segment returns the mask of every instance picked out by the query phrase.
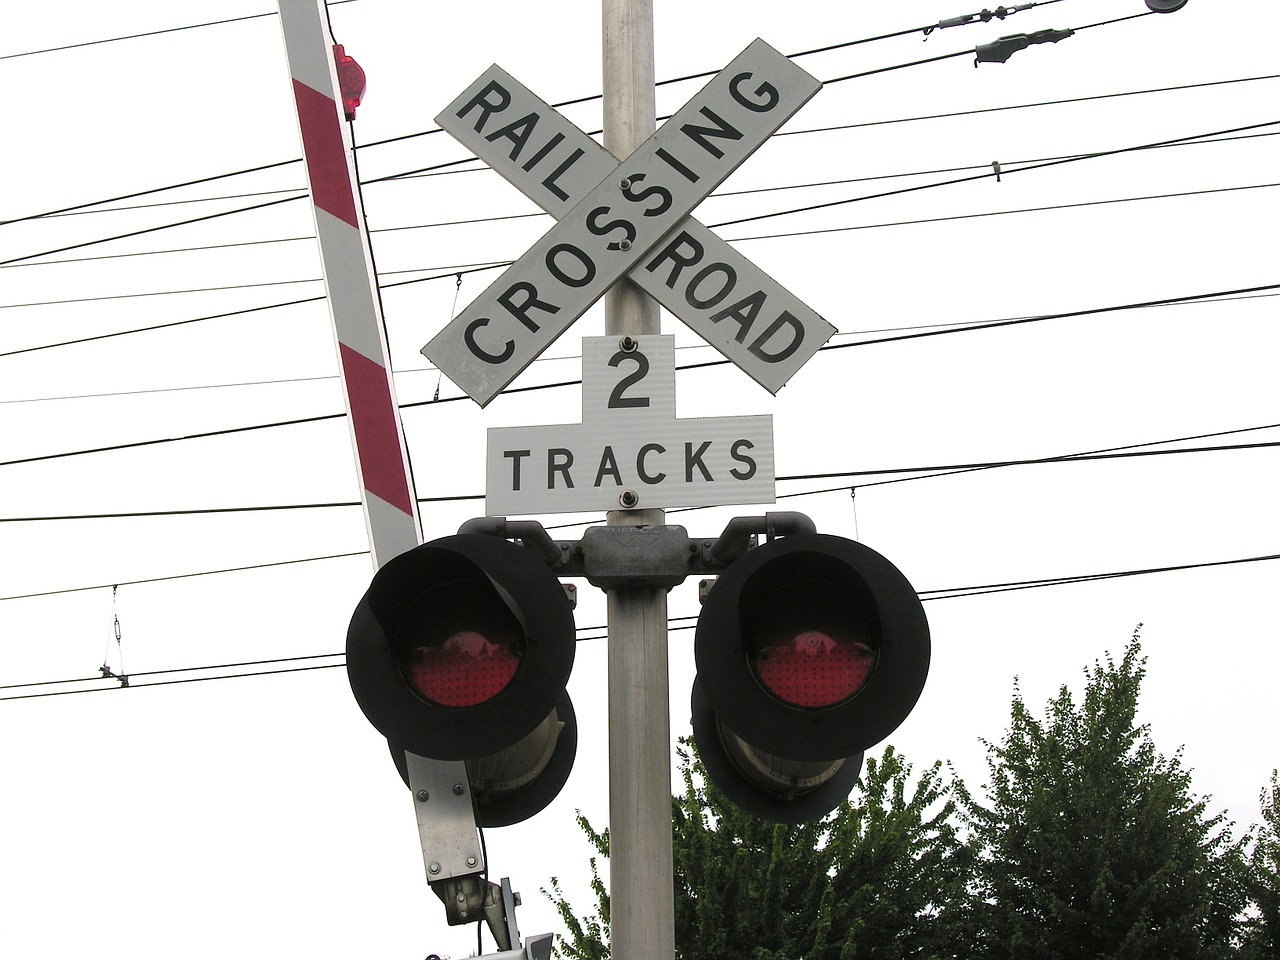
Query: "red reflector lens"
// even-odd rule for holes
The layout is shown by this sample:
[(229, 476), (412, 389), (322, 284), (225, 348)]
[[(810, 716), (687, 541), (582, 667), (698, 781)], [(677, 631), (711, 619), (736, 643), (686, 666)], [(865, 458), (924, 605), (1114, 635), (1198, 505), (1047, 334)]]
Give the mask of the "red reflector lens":
[(786, 703), (800, 707), (817, 708), (833, 706), (853, 696), (865, 685), (876, 664), (876, 653), (866, 644), (850, 638), (835, 638), (819, 630), (806, 630), (762, 646), (756, 651), (753, 666), (756, 676), (769, 693)]
[(357, 108), (361, 102), (366, 89), (366, 76), (359, 64), (350, 56), (345, 54), (343, 45), (335, 44), (333, 49), (340, 90), (343, 102), (344, 114), (348, 120), (354, 120)]
[(416, 691), (424, 698), (439, 705), (453, 707), (471, 707), (485, 702), (497, 695), (512, 681), (520, 662), (518, 647), (514, 642), (494, 642), (476, 631), (462, 630), (450, 636), (439, 646), (419, 646), (408, 652), (404, 673)]

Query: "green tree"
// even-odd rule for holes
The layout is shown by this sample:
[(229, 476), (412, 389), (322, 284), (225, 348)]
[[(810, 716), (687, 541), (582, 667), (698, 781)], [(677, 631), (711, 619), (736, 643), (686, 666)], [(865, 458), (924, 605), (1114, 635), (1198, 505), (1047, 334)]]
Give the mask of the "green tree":
[(1269, 786), (1261, 792), (1261, 803), (1263, 822), (1257, 831), (1249, 858), (1246, 876), (1246, 883), (1253, 914), (1247, 924), (1241, 956), (1250, 960), (1274, 960), (1280, 956), (1280, 783), (1277, 772), (1273, 770)]
[[(955, 800), (936, 763), (913, 782), (911, 767), (889, 746), (879, 759), (869, 758), (852, 798), (823, 820), (801, 825), (777, 825), (738, 811), (706, 778), (696, 755), (682, 751), (683, 794), (673, 799), (676, 957), (691, 960), (882, 960), (946, 957), (965, 892), (966, 854), (955, 827)], [(591, 864), (596, 913), (579, 920), (553, 878), (549, 895), (566, 923), (568, 935), (559, 952), (572, 960), (602, 960), (608, 956), (608, 895), (593, 857)], [(608, 835), (579, 820), (599, 857), (608, 856)]]
[(1048, 704), (1043, 721), (1032, 716), (1015, 686), (1010, 726), (1000, 743), (986, 742), (990, 780), (986, 806), (965, 795), (966, 816), (978, 851), (971, 935), (973, 955), (985, 958), (1122, 960), (1231, 957), (1243, 900), (1240, 878), (1240, 844), (1232, 842), (1223, 815), (1206, 815), (1207, 800), (1194, 797), (1179, 754), (1167, 759), (1157, 752), (1147, 726), (1135, 723), (1145, 665), (1136, 631), (1119, 665), (1108, 659), (1087, 671), (1083, 702), (1078, 705), (1065, 685)]

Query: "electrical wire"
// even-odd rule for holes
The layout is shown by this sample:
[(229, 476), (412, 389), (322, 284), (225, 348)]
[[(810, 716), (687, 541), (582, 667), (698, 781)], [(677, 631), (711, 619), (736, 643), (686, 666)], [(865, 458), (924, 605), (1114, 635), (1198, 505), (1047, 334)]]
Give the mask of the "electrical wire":
[(286, 197), (170, 223), (158, 225), (42, 251), (0, 261), (0, 267), (41, 257), (83, 248), (101, 243), (130, 238), (184, 226), (197, 224), (225, 217), (264, 209), (306, 198), (308, 194), (301, 194), (294, 196)]
[[(1280, 119), (1200, 134), (1188, 135), (1145, 144), (1065, 157), (1001, 169), (1000, 177), (1034, 170), (1041, 170), (1087, 160), (1097, 159), (1150, 150), (1220, 136), (1262, 129), (1280, 124)], [(708, 224), (712, 228), (721, 228), (794, 214), (826, 209), (873, 199), (879, 199), (964, 183), (993, 179), (997, 174), (993, 171), (980, 174), (922, 184), (832, 201)]]
[(99, 590), (109, 587), (146, 585), (201, 577), (261, 570), (294, 565), (364, 556), (369, 556), (370, 550), (357, 551), (261, 563), (132, 580), (113, 581), (113, 583), (66, 588), (0, 597), (0, 602), (31, 599)]
[[(121, 253), (86, 256), (0, 266), (0, 270), (16, 270), (108, 260), (115, 260), (297, 242), (314, 242), (313, 235), (230, 242), (190, 247), (179, 247)], [(990, 171), (991, 164), (986, 163), (819, 181), (810, 181), (727, 191), (714, 191), (707, 199), (712, 199), (869, 182), (880, 180), (910, 178), (976, 170)], [(542, 211), (369, 229), (371, 235), (421, 229), (438, 228), (527, 219), (547, 216)], [(1156, 146), (1152, 150), (1207, 145), (1280, 136), (1278, 131), (1217, 138), (1188, 140)], [(1052, 160), (1090, 158), (1092, 153), (1006, 161), (1012, 167)], [(210, 200), (228, 200), (264, 194), (245, 194), (204, 198)], [(456, 271), (458, 265), (418, 268), (422, 270)], [(173, 203), (190, 204), (203, 200), (184, 200)], [(90, 213), (113, 212), (107, 209)], [(496, 266), (470, 264), (461, 266)], [(273, 191), (269, 193), (296, 192), (290, 191)], [(401, 270), (392, 273), (417, 272)], [(463, 172), (484, 172), (479, 169)]]
[[(1166, 147), (1242, 133), (1276, 125), (1279, 121), (1271, 121), (1202, 134), (1190, 135), (1147, 144), (1058, 158), (1010, 167), (1001, 171), (1002, 175), (1055, 166), (1078, 161)], [(10, 266), (40, 257), (82, 248), (104, 242), (132, 237), (175, 227), (199, 223), (238, 213), (261, 209), (306, 198), (307, 194), (298, 194), (227, 211), (204, 215), (175, 223), (151, 227), (103, 238), (0, 261), (0, 267)], [(871, 199), (876, 199), (961, 183), (988, 179), (996, 174), (985, 173), (943, 181), (938, 181), (836, 201), (832, 201), (710, 224), (714, 228), (737, 225), (755, 221), (833, 207)], [(739, 238), (735, 241), (765, 239), (833, 231), (829, 230), (782, 233)], [(1, 356), (64, 345), (61, 343), (0, 354)], [(429, 277), (386, 286), (401, 286), (433, 279)], [(930, 219), (902, 223), (919, 223), (936, 222)], [(856, 228), (832, 228), (837, 229), (866, 229), (870, 227), (864, 226)], [(1042, 207), (1034, 210), (1058, 209), (1056, 207)], [(69, 342), (81, 343), (92, 337)], [(116, 332), (110, 336), (125, 335)], [(940, 220), (961, 218), (936, 218)], [(362, 183), (371, 183), (379, 181), (373, 180)], [(159, 329), (154, 327), (142, 329)]]
[[(1076, 453), (1034, 458), (920, 466), (880, 468), (777, 476), (775, 481), (784, 482), (908, 473), (921, 475), (882, 482), (891, 483), (1005, 467), (1072, 463), (1204, 453), (1251, 451), (1280, 447), (1280, 441), (1228, 444), (1160, 450), (1142, 450), (1133, 448), (1188, 441), (1197, 436), (1127, 445), (1100, 451)], [(140, 511), (0, 517), (0, 524), (170, 517), (345, 508), (361, 507), (360, 501), (344, 501)], [(483, 493), (419, 498), (417, 503), (453, 502), (484, 499)], [(1208, 437), (1278, 428), (1280, 423), (1200, 435)], [(670, 513), (691, 512), (705, 507), (673, 508)], [(800, 496), (833, 491), (804, 491)], [(849, 487), (833, 488), (846, 491)]]
[[(278, 16), (277, 10), (265, 13), (241, 16), (222, 20), (205, 22), (155, 30), (134, 34), (100, 39), (4, 55), (0, 55), (0, 60), (13, 59), (130, 40), (169, 34), (208, 27)], [(355, 2), (357, 0), (326, 0), (327, 7)]]
[(149, 332), (174, 328), (215, 319), (229, 318), (263, 311), (312, 303), (324, 302), (326, 297), (321, 295), (312, 297), (261, 305), (197, 317), (151, 325), (145, 327), (88, 336), (52, 343), (12, 349), (7, 351), (0, 352), (0, 357), (9, 357), (69, 346), (80, 345), (145, 332)]
[[(133, 690), (146, 687), (306, 672), (345, 667), (345, 661), (305, 666), (287, 666), (272, 670), (240, 671), (241, 667), (292, 664), (302, 661), (343, 657), (342, 653), (334, 653), (231, 663), (210, 666), (175, 668), (131, 674), (128, 687), (104, 683), (109, 678), (91, 677), (23, 683), (0, 686), (1, 691), (95, 682), (101, 685), (85, 688), (1, 695), (0, 701), (32, 699), (116, 690)], [(1091, 583), (1115, 579), (1200, 570), (1280, 560), (1280, 553), (1224, 560), (1198, 562), (1058, 577), (917, 591), (922, 602), (995, 594), (1023, 590)], [(136, 683), (134, 678), (166, 676), (179, 673), (234, 669), (239, 672)], [(692, 617), (672, 617), (667, 622), (669, 633), (694, 629), (694, 623), (676, 623), (697, 619)], [(602, 635), (583, 635), (602, 628), (576, 628), (578, 642), (600, 640)]]
[[(339, 381), (340, 377), (336, 374), (302, 377), (285, 377), (268, 380), (246, 381), (195, 384), (175, 387), (160, 387), (79, 394), (66, 394), (0, 399), (0, 406), (31, 403), (55, 402), (135, 396), (203, 390), (213, 390)], [(878, 333), (898, 332), (928, 329), (964, 328), (970, 324), (966, 321), (949, 321), (944, 322), (862, 330), (855, 332), (838, 332), (832, 336), (832, 341)], [(1191, 304), (1230, 302), (1234, 300), (1276, 298), (1280, 293), (1272, 292), (1237, 297), (1205, 298)], [(397, 377), (418, 374), (440, 374), (434, 366), (396, 368), (394, 372)], [(707, 344), (686, 344), (675, 347), (677, 354), (714, 349)], [(550, 358), (538, 358), (535, 363), (556, 362), (581, 358), (581, 354), (565, 354)], [(836, 345), (829, 342), (828, 347)]]
[[(1043, 212), (1142, 200), (1171, 199), (1210, 193), (1275, 187), (1270, 183), (1077, 203), (890, 222), (772, 233), (730, 238), (732, 242), (740, 242), (909, 225), (916, 225), (1020, 213)], [(1002, 175), (1055, 166), (1075, 161), (1201, 142), (1211, 137), (1274, 126), (1280, 121), (1271, 121), (1212, 133), (1185, 136), (1155, 143), (1034, 162), (1001, 170)], [(984, 172), (976, 175), (918, 185), (720, 222), (710, 226), (718, 228), (870, 200), (973, 181), (990, 179), (995, 173)], [(253, 311), (322, 300), (318, 297), (274, 304), (120, 331), (0, 352), (0, 357), (10, 356), (156, 330)], [(510, 265), (510, 260), (460, 269), (456, 267), (417, 268), (421, 270), (439, 269), (444, 272), (425, 277), (379, 285), (379, 290), (408, 286), (466, 273), (481, 272)], [(37, 306), (58, 303), (84, 302), (95, 298), (81, 298), (76, 300), (38, 302), (4, 306)], [(274, 285), (235, 285), (211, 289), (221, 290)], [(134, 294), (129, 296), (149, 296), (158, 294)], [(415, 269), (395, 273), (419, 272)], [(311, 281), (277, 281), (276, 283)]]
[[(1020, 214), (1077, 209), (1134, 202), (1172, 199), (1279, 187), (1280, 183), (1262, 183), (1196, 190), (992, 211), (867, 224), (819, 228), (726, 238), (727, 242), (737, 243), (770, 239), (779, 239), (904, 226), (919, 225)], [(0, 305), (0, 310), (203, 293), (219, 292), (324, 282), (323, 276), (298, 279), (224, 285), (220, 286), (81, 297)], [(391, 284), (379, 284), (379, 290), (414, 284), (457, 274), (456, 268), (443, 266), (379, 272), (379, 276), (387, 277), (432, 270), (432, 276)], [(397, 230), (419, 229), (441, 225), (426, 224), (411, 227), (391, 228)], [(476, 269), (497, 269), (497, 265), (485, 264)], [(456, 223), (473, 223), (482, 221), (472, 220)], [(529, 214), (523, 216), (545, 216), (545, 214)], [(763, 217), (783, 214), (767, 214)]]
[(893, 227), (922, 225), (1021, 214), (1078, 209), (1152, 200), (1163, 200), (1273, 188), (1280, 185), (1274, 182), (1150, 195), (1138, 196), (1001, 210), (855, 225), (805, 229), (725, 238), (727, 242), (738, 243), (771, 239), (781, 239)]
[[(134, 207), (112, 208), (99, 211), (89, 211), (87, 208), (181, 188), (294, 164), (303, 162), (301, 158), (270, 163), (242, 169), (233, 172), (203, 177), (161, 187), (146, 189), (99, 200), (91, 201), (30, 215), (0, 221), (0, 226), (4, 226), (46, 218), (84, 212), (101, 213), (140, 208)], [(170, 201), (165, 204), (148, 205), (153, 206), (173, 205), (210, 200), (218, 198), (197, 198), (193, 200), (179, 201)], [(232, 196), (227, 199), (237, 199), (258, 194), (246, 194)]]
[[(824, 346), (823, 351), (869, 346), (929, 337), (994, 329), (1008, 326), (1172, 305), (1179, 305), (1265, 291), (1280, 290), (1280, 283), (1085, 309), (1002, 320), (980, 322), (964, 326), (913, 332), (897, 335)], [(110, 452), (175, 442), (314, 423), (345, 418), (346, 413), (331, 413), (287, 420), (225, 428), (177, 437), (158, 438), (0, 461), (0, 467), (34, 463), (97, 453)], [(581, 378), (506, 389), (503, 393), (509, 395), (579, 385)], [(465, 395), (430, 400), (402, 403), (398, 406), (403, 410), (465, 400)], [(730, 364), (728, 359), (678, 365), (677, 370), (701, 369)]]
[(991, 466), (979, 465), (940, 470), (919, 475), (848, 485), (837, 486), (779, 495), (776, 499), (783, 499), (837, 492), (852, 492), (876, 487), (964, 474), (1015, 465), (1035, 465), (1042, 463), (1068, 462), (1075, 459), (1152, 446), (1186, 442), (1224, 436), (1255, 432), (1280, 428), (1280, 424), (1266, 424), (1258, 426), (1206, 433), (1169, 439), (1102, 448), (1035, 460), (1027, 460), (1016, 463), (1007, 461)]
[[(241, 170), (235, 170), (231, 173), (217, 174), (211, 176), (163, 187), (156, 187), (131, 193), (117, 197), (106, 198), (106, 200), (87, 201), (73, 206), (61, 207), (57, 210), (46, 211), (39, 214), (33, 214), (8, 220), (0, 220), (0, 225), (16, 223), (22, 223), (22, 221), (39, 219), (58, 214), (87, 209), (87, 207), (98, 206), (121, 200), (130, 200), (134, 198), (188, 186), (200, 183), (206, 183), (212, 180), (234, 177), (246, 173), (254, 173), (263, 170), (276, 168), (293, 164), (302, 163), (301, 157), (295, 157), (291, 160), (281, 160)], [(831, 50), (835, 50), (841, 47), (853, 46), (892, 37), (908, 35), (908, 33), (927, 32), (927, 28), (914, 28), (907, 31), (901, 31), (877, 37), (869, 37), (862, 40), (849, 41), (799, 52), (799, 54), (791, 54), (797, 58)], [(389, 180), (404, 178), (457, 164), (474, 163), (476, 157), (466, 157), (466, 159), (454, 161), (450, 164), (441, 164), (432, 168), (427, 168), (389, 175), (365, 181), (365, 183), (380, 183)], [(418, 133), (410, 133), (395, 137), (391, 137), (387, 140), (373, 141), (364, 145), (356, 145), (356, 150), (366, 147), (379, 146), (399, 141), (408, 140), (413, 137), (428, 136), (428, 134), (441, 133), (440, 128), (435, 128), (428, 131), (422, 131)], [(949, 59), (953, 56), (962, 56), (968, 54), (973, 50), (965, 50), (945, 55), (940, 58), (933, 58), (926, 60), (914, 61), (908, 64), (901, 64), (894, 67), (875, 70), (871, 73), (881, 73), (888, 69), (900, 69), (944, 59)], [(674, 83), (690, 79), (713, 76), (714, 70), (708, 72), (694, 74), (684, 77), (679, 77), (658, 82), (657, 87), (669, 83)], [(592, 100), (599, 100), (601, 95), (594, 95), (587, 97), (579, 97), (579, 99), (562, 101), (552, 105), (555, 109)], [(1133, 92), (1163, 92), (1167, 90), (1181, 90), (1201, 86), (1212, 86), (1217, 82), (1209, 82), (1202, 84), (1188, 84), (1184, 87), (1168, 87), (1161, 90), (1137, 91)], [(863, 76), (870, 76), (866, 73), (861, 74), (850, 74), (846, 77), (839, 77), (825, 82), (835, 83)], [(1078, 100), (1105, 99), (1109, 96), (1130, 96), (1134, 93), (1110, 93), (1110, 95), (1101, 95), (1097, 97), (1084, 97)], [(884, 120), (878, 123), (904, 123), (907, 119)], [(1024, 106), (1037, 106), (1033, 104), (1025, 105), (1011, 106), (1011, 108), (992, 108), (993, 110), (1008, 109), (1020, 109)], [(1061, 0), (1042, 0), (1041, 5), (1052, 3), (1060, 3)], [(1221, 83), (1245, 82), (1240, 79), (1233, 81), (1221, 81)], [(1119, 20), (1108, 20), (1104, 23), (1112, 23), (1119, 22)], [(1259, 78), (1246, 78), (1249, 79), (1270, 79), (1274, 76)], [(1071, 101), (1047, 101), (1050, 102), (1080, 102), (1077, 100)], [(1100, 22), (1088, 26), (1104, 26)], [(350, 4), (352, 0), (338, 0)], [(931, 118), (907, 118), (911, 119), (933, 119)], [(34, 252), (32, 256), (42, 256)], [(1081, 27), (1077, 29), (1086, 29), (1089, 27)], [(1130, 17), (1120, 19), (1134, 19)], [(259, 14), (263, 15), (275, 15), (273, 14)]]
[[(1079, 97), (999, 106), (944, 113), (878, 120), (806, 129), (778, 131), (774, 136), (779, 137), (814, 134), (1008, 111), (1213, 87), (1259, 81), (1280, 79), (1280, 74), (1256, 76), (1117, 92)], [(86, 209), (104, 204), (197, 184), (302, 162), (299, 158), (138, 192), (119, 197), (83, 203), (75, 206), (0, 222), (0, 226), (47, 217), (87, 215), (223, 200), (236, 200), (295, 191), (283, 190), (221, 195), (105, 209)], [(466, 170), (428, 170), (383, 178), (379, 180), (408, 180), (418, 177), (485, 172), (486, 167), (479, 166)], [(357, 149), (442, 131), (437, 129), (356, 146)], [(951, 172), (969, 167), (917, 172), (920, 174)], [(452, 163), (480, 162), (476, 157)], [(916, 173), (885, 175), (888, 176), (912, 176)], [(729, 192), (712, 196), (734, 195)]]
[(1027, 103), (1007, 105), (883, 120), (878, 120), (816, 128), (807, 128), (795, 130), (780, 130), (773, 136), (781, 137), (840, 131), (940, 119), (945, 119), (1032, 108), (1072, 104), (1126, 97), (1188, 90), (1247, 82), (1280, 79), (1280, 73), (1227, 80), (1168, 86)]
[[(175, 33), (206, 27), (240, 22), (279, 15), (275, 12), (247, 15), (228, 19), (161, 29), (123, 36), (114, 37), (57, 46), (11, 54), (0, 55), (0, 61), (88, 47), (98, 45)], [(350, 2), (350, 0), (335, 0), (335, 2)]]

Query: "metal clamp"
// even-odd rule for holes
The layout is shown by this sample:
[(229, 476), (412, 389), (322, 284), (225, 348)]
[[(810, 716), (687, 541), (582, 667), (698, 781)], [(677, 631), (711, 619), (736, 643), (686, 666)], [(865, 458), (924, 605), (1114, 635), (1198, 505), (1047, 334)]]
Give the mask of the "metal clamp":
[(1034, 44), (1053, 43), (1074, 35), (1075, 31), (1071, 29), (1060, 30), (1047, 29), (1028, 34), (1019, 34), (1003, 37), (992, 43), (981, 45), (975, 48), (975, 67), (984, 62), (1006, 62), (1013, 54)]

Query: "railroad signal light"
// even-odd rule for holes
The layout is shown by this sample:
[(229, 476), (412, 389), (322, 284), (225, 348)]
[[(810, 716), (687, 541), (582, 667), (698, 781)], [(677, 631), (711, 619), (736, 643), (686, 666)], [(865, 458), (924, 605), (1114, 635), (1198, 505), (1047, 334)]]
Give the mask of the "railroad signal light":
[(563, 786), (573, 762), (577, 739), (574, 712), (565, 689), (574, 658), (575, 636), (571, 605), (560, 583), (541, 560), (524, 548), (501, 538), (476, 534), (461, 534), (432, 541), (393, 558), (378, 571), (353, 615), (347, 638), (347, 670), (355, 700), (375, 728), (386, 737), (401, 774), (408, 783), (406, 752), (438, 760), (465, 761), (481, 826), (498, 826), (522, 821), (545, 807)]
[(884, 739), (906, 718), (921, 694), (928, 671), (930, 643), (927, 619), (913, 587), (887, 559), (860, 543), (835, 536), (804, 532), (786, 536), (746, 552), (716, 581), (707, 594), (695, 637), (697, 672), (692, 701), (695, 741), (710, 778), (735, 804), (759, 816), (782, 822), (798, 822), (823, 816), (848, 795), (860, 771), (863, 751)]

